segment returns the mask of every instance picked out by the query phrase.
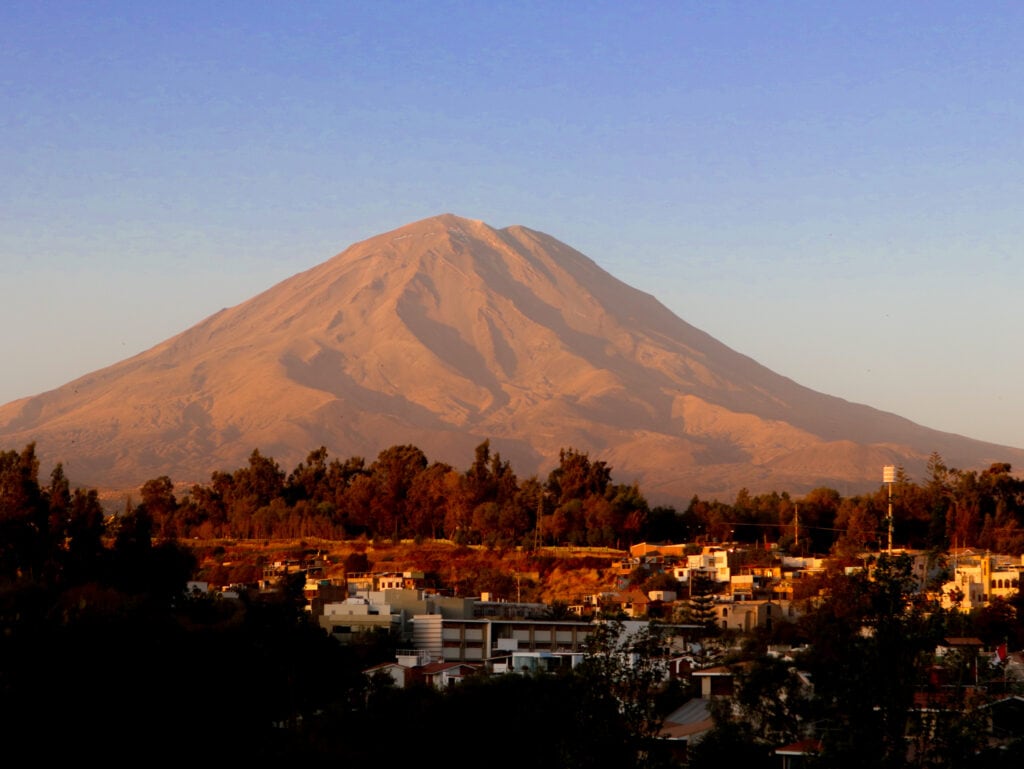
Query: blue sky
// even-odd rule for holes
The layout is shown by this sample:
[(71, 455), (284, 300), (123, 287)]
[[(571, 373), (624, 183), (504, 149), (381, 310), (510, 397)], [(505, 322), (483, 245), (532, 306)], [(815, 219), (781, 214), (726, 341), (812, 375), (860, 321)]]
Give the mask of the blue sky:
[(337, 253), (353, 242), (446, 211), (501, 227), (519, 223), (561, 239), (731, 347), (813, 389), (890, 411), (930, 427), (1007, 445), (1024, 446), (1022, 311), (1024, 220), (1024, 6), (1018, 3), (590, 2), (110, 3), (6, 2), (0, 13), (0, 403), (41, 392), (130, 356)]

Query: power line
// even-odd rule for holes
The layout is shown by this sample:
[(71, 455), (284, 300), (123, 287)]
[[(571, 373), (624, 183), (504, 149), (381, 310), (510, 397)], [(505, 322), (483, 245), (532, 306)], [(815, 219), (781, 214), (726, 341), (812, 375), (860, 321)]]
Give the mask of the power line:
[[(715, 526), (720, 525), (776, 528), (787, 528), (792, 524), (778, 523), (763, 523), (723, 521), (714, 523), (708, 525)], [(844, 532), (849, 530), (849, 528), (842, 528), (815, 526), (800, 524), (800, 529), (812, 529), (816, 530)]]

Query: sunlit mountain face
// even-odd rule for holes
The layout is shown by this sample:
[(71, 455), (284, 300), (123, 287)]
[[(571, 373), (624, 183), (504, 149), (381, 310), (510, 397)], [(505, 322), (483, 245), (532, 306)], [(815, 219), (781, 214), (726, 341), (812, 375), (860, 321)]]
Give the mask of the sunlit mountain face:
[(519, 226), (496, 229), (478, 221), (443, 214), (372, 237), (230, 309), (226, 309), (141, 354), (72, 381), (61, 388), (0, 407), (0, 447), (13, 450), (35, 441), (39, 457), (52, 464), (60, 461), (75, 484), (104, 488), (132, 488), (163, 474), (178, 482), (205, 482), (215, 470), (234, 471), (257, 449), (289, 470), (320, 445), (336, 458), (359, 456), (371, 460), (390, 445), (413, 444), (433, 460), (466, 469), (483, 439), (524, 478), (556, 468), (560, 449), (572, 448), (608, 463), (616, 483), (637, 483), (651, 503), (684, 505), (695, 495), (731, 500), (739, 489), (800, 493), (823, 485), (851, 494), (880, 487), (882, 466), (898, 464), (920, 479), (929, 456), (937, 451), (949, 466), (980, 469), (998, 461), (1021, 465), (1024, 452), (929, 429), (892, 414), (810, 390), (733, 350), (681, 319), (652, 297), (615, 279), (587, 257), (551, 236)]

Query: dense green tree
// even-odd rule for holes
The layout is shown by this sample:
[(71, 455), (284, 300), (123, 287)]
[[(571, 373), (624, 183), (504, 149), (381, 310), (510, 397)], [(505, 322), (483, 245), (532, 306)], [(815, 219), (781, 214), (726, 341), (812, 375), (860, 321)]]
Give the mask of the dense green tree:
[(880, 555), (870, 576), (865, 571), (852, 575), (835, 574), (830, 578), (826, 603), (804, 618), (802, 628), (811, 645), (800, 661), (810, 673), (815, 687), (814, 706), (820, 718), (827, 760), (832, 767), (856, 766), (901, 767), (906, 762), (906, 736), (915, 686), (922, 680), (924, 668), (942, 635), (941, 615), (912, 601), (917, 589), (908, 556)]
[(140, 507), (153, 522), (153, 531), (160, 536), (172, 538), (178, 536), (178, 527), (175, 518), (178, 508), (178, 502), (175, 495), (173, 481), (166, 475), (146, 481), (140, 489)]
[(1015, 606), (1008, 600), (999, 596), (993, 596), (985, 605), (972, 611), (970, 618), (972, 627), (975, 635), (988, 645), (993, 647), (999, 644), (1007, 642), (1015, 633), (1015, 628), (1018, 624), (1018, 618)]
[(106, 550), (103, 540), (106, 530), (106, 517), (96, 490), (84, 490), (77, 487), (73, 493), (65, 531), (64, 562), (62, 577), (66, 584), (74, 585), (94, 580), (105, 573)]
[(407, 505), (408, 525), (413, 536), (427, 538), (439, 538), (443, 535), (446, 506), (447, 491), (446, 478), (455, 473), (454, 469), (446, 463), (434, 462), (421, 472), (417, 473), (410, 483), (407, 496)]
[(10, 451), (0, 452), (0, 580), (33, 579), (40, 578), (49, 553), (49, 509), (38, 481), (39, 461), (35, 453), (35, 443), (30, 443), (20, 452)]
[(770, 747), (792, 743), (806, 736), (807, 729), (814, 713), (810, 699), (812, 690), (808, 681), (803, 678), (793, 662), (776, 657), (760, 656), (747, 664), (736, 667), (735, 715), (749, 727), (760, 743)]
[(474, 536), (473, 539), (474, 543), (481, 543), (491, 546), (498, 544), (500, 533), (500, 513), (501, 509), (497, 503), (492, 501), (488, 501), (479, 504), (472, 510), (471, 525)]
[(648, 511), (647, 524), (644, 528), (645, 538), (651, 542), (682, 542), (694, 540), (695, 533), (690, 530), (683, 516), (675, 507), (666, 505), (656, 505)]
[(663, 628), (653, 623), (636, 630), (628, 630), (620, 621), (599, 621), (585, 644), (586, 654), (578, 669), (580, 675), (589, 682), (596, 696), (613, 697), (629, 732), (643, 744), (653, 740), (662, 727), (664, 712), (659, 710), (656, 694), (661, 688), (666, 677)]
[(971, 547), (977, 544), (983, 522), (983, 501), (984, 489), (976, 472), (952, 469), (950, 473), (953, 479), (950, 490), (951, 502), (947, 512), (946, 537), (953, 548)]
[(832, 548), (833, 554), (847, 562), (855, 562), (858, 556), (870, 547), (877, 546), (879, 542), (881, 523), (880, 512), (875, 509), (870, 498), (864, 497), (844, 499), (840, 501), (836, 515), (835, 526), (840, 532)]
[(299, 463), (287, 477), (283, 491), (286, 499), (290, 504), (305, 500), (317, 503), (334, 501), (329, 483), (328, 470), (328, 453), (326, 447), (322, 446), (309, 453), (304, 461)]
[(712, 542), (720, 542), (730, 538), (733, 527), (731, 506), (716, 500), (701, 500), (696, 494), (691, 500), (684, 515), (693, 519), (694, 523), (691, 528), (700, 532), (705, 540)]
[(610, 482), (611, 470), (604, 461), (591, 461), (587, 453), (571, 448), (561, 450), (559, 456), (559, 465), (548, 474), (547, 489), (560, 506), (575, 500), (582, 501), (588, 496), (593, 495), (603, 496)]
[(581, 546), (586, 544), (586, 529), (582, 499), (570, 499), (556, 507), (552, 514), (546, 522), (549, 526), (545, 534), (549, 536), (553, 543), (566, 543)]
[(465, 489), (469, 505), (474, 508), (486, 501), (493, 501), (496, 495), (497, 486), (492, 469), (492, 460), (489, 440), (485, 440), (476, 447), (473, 461), (465, 474)]
[(269, 457), (263, 456), (258, 449), (254, 449), (249, 458), (247, 467), (240, 468), (233, 473), (233, 501), (242, 503), (251, 508), (259, 508), (269, 505), (273, 500), (282, 496), (284, 488), (285, 474), (276, 461)]
[(230, 473), (214, 471), (208, 484), (194, 484), (179, 505), (178, 514), (181, 531), (179, 536), (200, 536), (197, 530), (204, 527), (203, 534), (210, 536), (248, 536), (240, 532), (231, 530), (230, 525), (229, 505), (233, 495), (234, 478)]
[(377, 491), (376, 483), (370, 474), (359, 474), (352, 477), (346, 488), (342, 501), (339, 506), (338, 522), (343, 526), (348, 536), (366, 535), (371, 536), (375, 534), (377, 530), (374, 520), (374, 501)]
[(806, 494), (798, 503), (801, 538), (806, 537), (806, 550), (807, 554), (828, 552), (835, 537), (835, 521), (840, 508), (841, 497), (837, 490), (826, 487), (819, 487)]
[(719, 630), (715, 613), (714, 592), (714, 582), (707, 574), (694, 570), (690, 570), (687, 588), (687, 604), (682, 619), (684, 623), (702, 626), (704, 634), (715, 635)]
[(464, 478), (458, 473), (448, 473), (443, 477), (445, 506), (444, 513), (444, 530), (447, 538), (459, 543), (468, 543), (475, 538), (472, 529), (472, 516), (473, 508)]
[(606, 535), (602, 544), (618, 547), (628, 546), (647, 537), (643, 536), (648, 526), (650, 511), (648, 503), (637, 483), (631, 484), (613, 484), (608, 487), (606, 494), (614, 511), (612, 521), (614, 536)]
[(927, 546), (934, 550), (943, 550), (949, 547), (946, 525), (952, 498), (950, 486), (950, 472), (939, 452), (932, 452), (926, 465), (926, 476), (922, 487), (927, 506), (929, 520), (926, 541)]
[(382, 451), (370, 467), (370, 471), (374, 492), (370, 502), (372, 526), (377, 534), (390, 537), (396, 540), (409, 528), (408, 497), (416, 476), (427, 468), (428, 460), (421, 450), (411, 445), (391, 447)]
[(750, 726), (741, 720), (733, 717), (726, 703), (713, 703), (712, 712), (713, 716), (717, 716), (714, 727), (688, 752), (686, 766), (690, 769), (717, 769), (722, 766), (735, 767), (749, 767), (749, 769), (775, 769), (778, 765), (778, 760), (771, 749), (766, 747), (756, 736)]
[(329, 490), (330, 497), (327, 501), (332, 502), (336, 511), (343, 508), (347, 491), (353, 481), (368, 474), (364, 458), (359, 456), (347, 458), (344, 462), (337, 459), (332, 460), (328, 465), (326, 483)]
[(59, 542), (64, 535), (69, 521), (72, 494), (70, 483), (65, 474), (62, 463), (58, 463), (51, 472), (49, 487), (44, 490), (44, 499), (49, 511), (49, 536), (52, 541)]

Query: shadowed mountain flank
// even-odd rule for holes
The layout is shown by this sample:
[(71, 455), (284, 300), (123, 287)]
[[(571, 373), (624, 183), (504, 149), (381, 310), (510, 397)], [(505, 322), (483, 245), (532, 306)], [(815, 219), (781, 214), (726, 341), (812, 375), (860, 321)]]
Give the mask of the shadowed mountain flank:
[(34, 440), (40, 458), (61, 463), (77, 484), (126, 489), (163, 474), (181, 482), (204, 482), (213, 471), (242, 467), (255, 447), (289, 470), (321, 444), (334, 456), (372, 458), (393, 444), (415, 444), (431, 459), (465, 467), (484, 438), (524, 477), (553, 470), (561, 448), (576, 448), (608, 463), (617, 482), (638, 482), (651, 502), (685, 505), (692, 496), (731, 498), (740, 489), (800, 493), (823, 484), (850, 493), (879, 487), (882, 465), (897, 464), (921, 478), (929, 455), (937, 451), (953, 468), (983, 468), (996, 461), (1020, 465), (1024, 452), (929, 429), (901, 417), (810, 390), (742, 355), (682, 320), (652, 297), (617, 280), (587, 257), (551, 236), (519, 226), (495, 229), (481, 222), (445, 214), (372, 237), (234, 307), (221, 311), (147, 351), (43, 394), (0, 406), (0, 445), (16, 449)]

